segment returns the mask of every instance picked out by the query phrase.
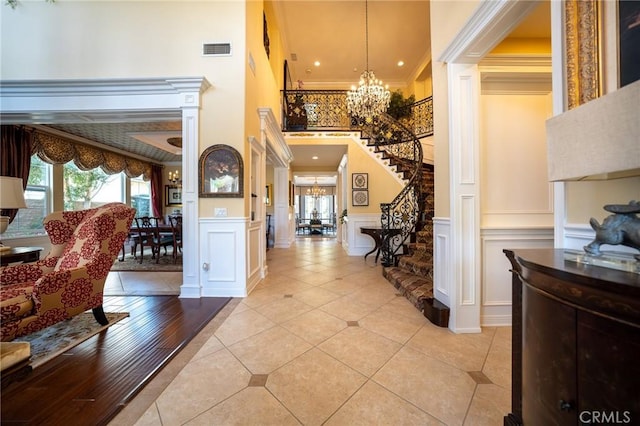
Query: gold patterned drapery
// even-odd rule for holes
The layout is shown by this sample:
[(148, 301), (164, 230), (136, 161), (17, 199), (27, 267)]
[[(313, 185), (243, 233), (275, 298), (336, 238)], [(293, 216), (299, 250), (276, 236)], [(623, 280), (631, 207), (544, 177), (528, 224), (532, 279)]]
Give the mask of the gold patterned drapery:
[(78, 168), (85, 171), (100, 167), (106, 174), (115, 174), (124, 172), (130, 179), (142, 175), (145, 181), (150, 180), (152, 171), (151, 163), (129, 157), (110, 151), (87, 145), (58, 136), (36, 131), (33, 139), (32, 152), (45, 162), (53, 164), (62, 164), (73, 161)]

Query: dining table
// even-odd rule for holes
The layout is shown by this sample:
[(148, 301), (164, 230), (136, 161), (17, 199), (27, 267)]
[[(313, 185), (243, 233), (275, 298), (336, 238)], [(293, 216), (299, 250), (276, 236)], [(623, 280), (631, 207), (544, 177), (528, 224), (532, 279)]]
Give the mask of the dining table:
[[(129, 241), (129, 246), (131, 246), (131, 254), (136, 258), (135, 248), (137, 250), (138, 241), (140, 237), (140, 231), (137, 225), (134, 223), (131, 227), (128, 234), (127, 241)], [(157, 226), (160, 236), (173, 236), (173, 231), (172, 227), (170, 223), (159, 223)], [(122, 248), (121, 255), (119, 260), (124, 261), (125, 256), (125, 252), (126, 240)], [(145, 247), (141, 246), (141, 256)]]

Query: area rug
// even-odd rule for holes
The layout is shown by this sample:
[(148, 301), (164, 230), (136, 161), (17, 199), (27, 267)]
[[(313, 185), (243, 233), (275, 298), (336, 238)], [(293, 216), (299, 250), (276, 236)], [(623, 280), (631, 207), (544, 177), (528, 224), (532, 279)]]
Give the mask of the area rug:
[(176, 272), (182, 271), (182, 255), (178, 256), (175, 265), (173, 262), (174, 260), (170, 252), (166, 255), (161, 254), (158, 260), (158, 263), (155, 263), (155, 259), (152, 259), (150, 253), (145, 252), (142, 263), (139, 263), (139, 259), (134, 259), (133, 255), (126, 255), (124, 261), (120, 261), (120, 256), (116, 259), (110, 271), (153, 271)]
[(66, 351), (78, 345), (86, 340), (125, 318), (130, 315), (127, 313), (105, 313), (109, 322), (107, 325), (103, 326), (98, 323), (91, 312), (85, 312), (70, 319), (51, 326), (32, 334), (15, 339), (14, 341), (30, 342), (31, 346), (31, 364), (34, 369)]

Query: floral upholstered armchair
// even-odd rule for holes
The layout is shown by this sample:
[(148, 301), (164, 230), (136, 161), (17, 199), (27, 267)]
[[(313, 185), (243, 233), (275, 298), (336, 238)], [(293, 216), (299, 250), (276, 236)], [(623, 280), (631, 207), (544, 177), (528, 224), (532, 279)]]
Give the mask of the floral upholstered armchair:
[(97, 321), (105, 326), (108, 322), (102, 307), (104, 282), (127, 236), (136, 211), (122, 203), (111, 203), (97, 208), (80, 211), (55, 212), (45, 217), (44, 226), (53, 247), (45, 258), (37, 262), (0, 268), (0, 341), (11, 341), (17, 337), (29, 334), (91, 309)]

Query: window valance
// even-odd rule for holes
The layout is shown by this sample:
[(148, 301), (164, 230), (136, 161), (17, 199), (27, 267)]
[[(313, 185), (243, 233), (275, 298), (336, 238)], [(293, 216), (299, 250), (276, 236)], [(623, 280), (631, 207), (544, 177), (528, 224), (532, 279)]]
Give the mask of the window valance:
[(152, 164), (144, 161), (92, 146), (58, 136), (36, 131), (33, 139), (32, 152), (45, 162), (52, 164), (62, 164), (73, 161), (78, 168), (85, 171), (100, 167), (106, 174), (115, 174), (124, 172), (130, 179), (142, 175), (145, 181), (151, 180)]

